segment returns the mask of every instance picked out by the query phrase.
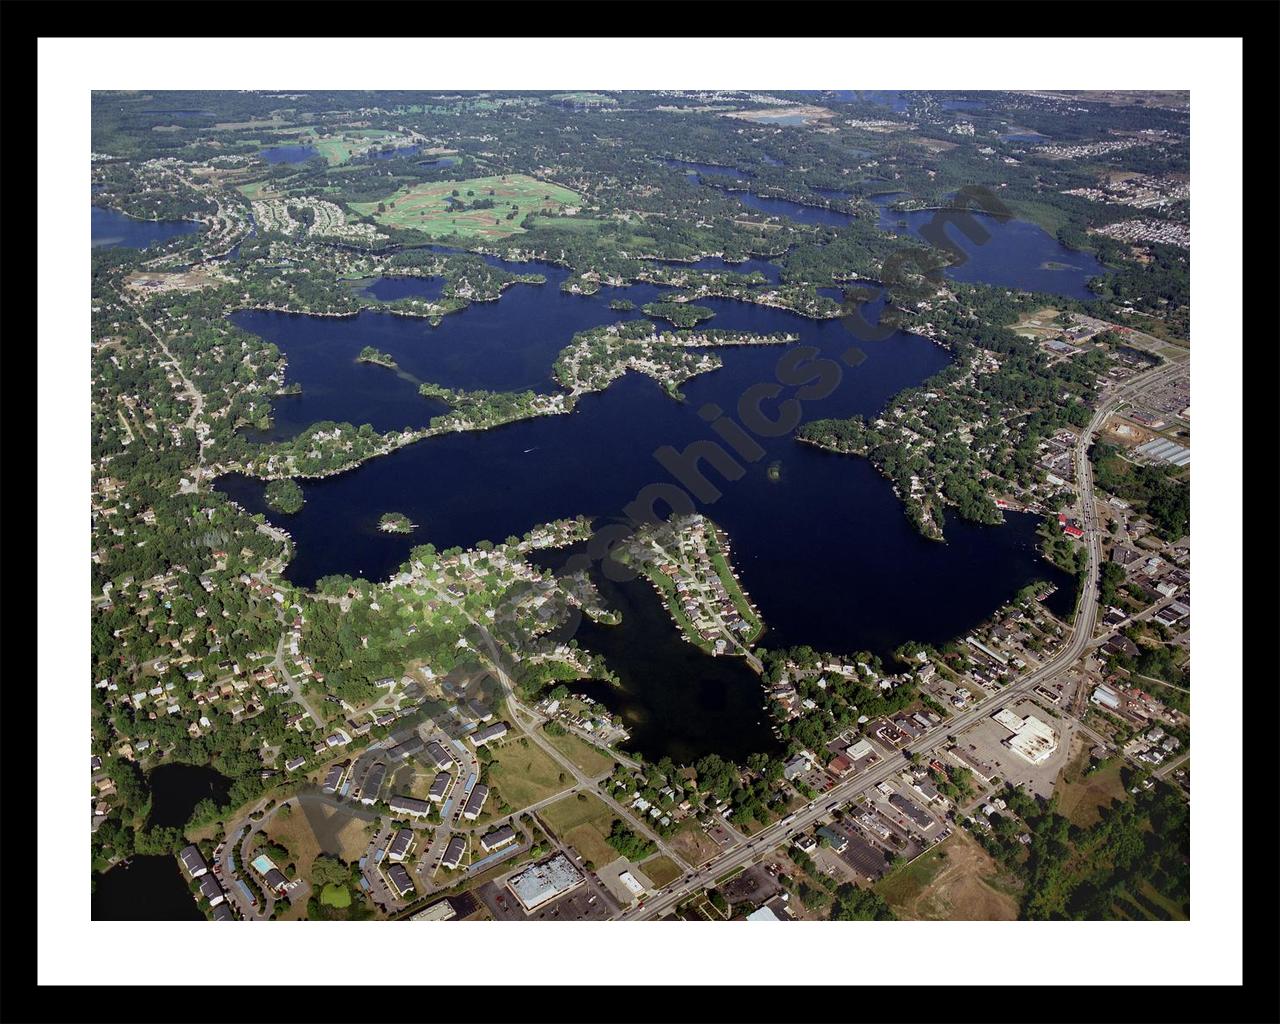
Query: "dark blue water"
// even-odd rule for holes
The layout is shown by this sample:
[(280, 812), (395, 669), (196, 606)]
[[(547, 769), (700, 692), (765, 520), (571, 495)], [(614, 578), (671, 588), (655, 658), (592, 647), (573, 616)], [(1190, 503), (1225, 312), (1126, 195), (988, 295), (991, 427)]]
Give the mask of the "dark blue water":
[(412, 277), (392, 276), (376, 278), (366, 286), (364, 291), (373, 297), (383, 301), (393, 301), (405, 298), (419, 298), (431, 300), (440, 299), (445, 283), (444, 277)]
[(140, 249), (166, 241), (174, 237), (198, 232), (203, 227), (199, 222), (183, 220), (152, 221), (136, 219), (111, 208), (93, 206), (91, 216), (91, 247), (117, 246)]
[[(1090, 278), (1107, 274), (1106, 268), (1089, 253), (1068, 249), (1036, 224), (1015, 219), (1002, 223), (985, 213), (974, 213), (973, 217), (991, 236), (986, 242), (971, 241), (954, 226), (948, 227), (948, 236), (961, 247), (968, 259), (964, 264), (946, 269), (945, 275), (954, 280), (969, 283), (987, 283), (1087, 300), (1097, 297), (1086, 286)], [(931, 210), (903, 212), (888, 208), (902, 193), (894, 193), (871, 197), (881, 211), (879, 227), (900, 234), (899, 222), (906, 221), (906, 232), (922, 239), (921, 229), (939, 213)]]
[[(847, 225), (852, 219), (850, 215), (820, 207), (809, 206), (784, 199), (760, 196), (750, 192), (733, 190), (729, 194), (745, 206), (771, 216), (784, 217), (799, 223), (839, 227)], [(704, 175), (717, 175), (742, 181), (751, 177), (750, 173), (738, 168), (662, 158), (662, 163), (669, 167), (686, 170), (689, 180), (700, 183)], [(833, 198), (848, 198), (846, 193), (827, 190), (811, 189), (816, 193)], [(785, 120), (775, 123), (789, 123)]]
[[(603, 393), (585, 396), (571, 415), (538, 418), (493, 430), (435, 437), (336, 477), (302, 482), (307, 504), (287, 524), (298, 545), (288, 578), (305, 586), (333, 572), (383, 579), (397, 568), (413, 544), (430, 541), (440, 548), (521, 534), (537, 523), (575, 514), (614, 517), (648, 484), (674, 480), (653, 455), (664, 444), (681, 451), (693, 441), (715, 437), (697, 412), (707, 402), (732, 411), (748, 386), (775, 381), (781, 347), (720, 349), (725, 366), (685, 384), (686, 403), (673, 402), (650, 380), (630, 373)], [(889, 650), (907, 639), (942, 641), (970, 628), (1029, 580), (1040, 577), (1071, 585), (1038, 556), (1032, 517), (999, 529), (949, 522), (945, 546), (922, 539), (911, 527), (888, 483), (864, 460), (827, 453), (785, 437), (759, 439), (765, 453), (738, 480), (724, 481), (714, 468), (705, 471), (719, 498), (697, 504), (730, 532), (737, 566), (769, 625), (768, 646), (804, 643), (831, 650)], [(804, 419), (875, 412), (904, 387), (918, 383), (947, 364), (947, 354), (923, 338), (900, 334), (885, 342), (864, 344), (865, 362), (842, 372), (840, 386), (827, 398), (803, 403)], [(468, 319), (488, 308), (499, 311), (486, 354), (505, 348), (514, 364), (533, 366), (529, 351), (540, 351), (543, 379), (568, 330), (544, 347), (540, 330), (502, 329), (500, 311), (518, 290), (494, 306), (475, 307), (451, 319), (458, 333), (459, 360), (451, 365), (481, 386), (508, 372), (504, 363), (474, 350)], [(712, 325), (765, 332), (791, 329), (828, 357), (839, 358), (854, 341), (840, 321), (813, 322), (776, 310), (723, 300), (705, 300), (717, 313)], [(387, 322), (385, 334), (354, 333), (347, 344), (353, 358), (360, 345), (432, 347), (414, 320), (365, 314)], [(290, 378), (314, 338), (348, 321), (295, 316), (292, 339), (270, 334), (290, 354)], [(220, 479), (218, 487), (253, 511), (264, 511), (261, 482), (233, 476)], [(566, 322), (594, 305), (605, 320), (614, 315), (600, 295), (588, 300), (551, 290)], [(423, 526), (411, 540), (376, 531), (378, 516), (394, 508)], [(401, 382), (384, 367), (359, 367), (369, 373), (370, 391), (394, 396)], [(325, 417), (363, 422), (378, 415), (335, 415)], [(781, 470), (775, 483), (765, 471), (775, 461)]]
[(434, 168), (452, 166), (461, 162), (461, 158), (457, 156), (442, 156), (437, 158), (419, 161), (418, 166), (429, 168)]
[[(603, 656), (618, 676), (618, 683), (590, 679), (571, 684), (573, 691), (591, 697), (622, 718), (631, 735), (623, 747), (656, 762), (667, 755), (679, 763), (689, 763), (711, 753), (742, 763), (754, 752), (782, 753), (760, 691), (759, 679), (741, 657), (714, 657), (675, 637), (669, 613), (649, 583), (641, 578), (617, 581), (598, 562), (588, 570), (607, 605), (621, 612), (622, 622), (617, 626), (602, 625), (585, 618), (571, 623), (551, 634), (558, 640), (576, 639), (581, 647)], [(585, 543), (567, 549), (537, 552), (534, 563), (559, 572), (570, 559), (581, 557)]]
[(152, 797), (151, 813), (148, 822), (148, 826), (181, 827), (185, 825), (197, 804), (208, 797), (220, 805), (226, 802), (232, 781), (206, 765), (195, 765), (175, 762), (158, 766), (149, 773), (147, 781)]
[(91, 901), (91, 919), (95, 921), (195, 921), (205, 919), (189, 890), (176, 858), (169, 855), (135, 856), (97, 877)]
[(909, 92), (900, 90), (862, 90), (857, 93), (857, 97), (866, 102), (873, 103), (887, 107), (895, 112), (905, 112), (910, 106)]
[[(515, 391), (529, 389), (546, 392), (558, 389), (551, 375), (555, 359), (576, 332), (620, 320), (644, 317), (640, 309), (624, 314), (609, 309), (605, 291), (593, 297), (569, 295), (558, 290), (567, 270), (547, 264), (511, 264), (488, 256), (488, 263), (546, 274), (546, 285), (513, 284), (498, 302), (475, 303), (463, 311), (445, 316), (437, 328), (425, 319), (365, 310), (352, 317), (320, 317), (260, 311), (238, 311), (230, 317), (236, 324), (275, 343), (289, 358), (287, 382), (302, 385), (302, 394), (273, 400), (274, 424), (262, 439), (288, 439), (318, 420), (372, 424), (379, 432), (427, 425), (444, 407), (419, 397), (418, 384), (428, 382), (454, 388)], [(382, 366), (355, 362), (360, 350), (368, 344), (393, 356), (401, 372)], [(620, 292), (640, 306), (659, 297), (661, 290), (651, 285), (637, 285)], [(425, 279), (384, 279), (382, 298), (401, 297), (397, 293)]]
[(852, 215), (821, 207), (809, 206), (784, 199), (758, 196), (752, 193), (736, 192), (729, 193), (744, 205), (752, 209), (773, 216), (786, 218), (799, 223), (835, 227), (841, 227), (850, 223)]
[(320, 155), (314, 147), (298, 145), (282, 145), (261, 150), (260, 155), (270, 164), (288, 164), (301, 163)]

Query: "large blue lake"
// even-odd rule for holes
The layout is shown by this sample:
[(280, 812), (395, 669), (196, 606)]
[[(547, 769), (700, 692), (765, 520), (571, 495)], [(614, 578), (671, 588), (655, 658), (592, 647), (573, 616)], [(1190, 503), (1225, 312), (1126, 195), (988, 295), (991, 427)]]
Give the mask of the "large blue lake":
[(270, 164), (285, 164), (302, 163), (319, 155), (318, 150), (313, 147), (300, 145), (281, 145), (260, 150), (260, 155)]
[[(1087, 286), (1091, 278), (1104, 275), (1109, 271), (1091, 253), (1069, 249), (1038, 225), (1014, 218), (1003, 222), (985, 213), (973, 212), (972, 217), (990, 237), (970, 239), (954, 225), (947, 227), (947, 235), (965, 254), (966, 262), (946, 269), (945, 276), (966, 283), (986, 283), (1086, 300), (1097, 297)], [(931, 210), (905, 212), (890, 209), (891, 204), (902, 197), (902, 193), (887, 193), (871, 197), (880, 211), (879, 226), (886, 230), (923, 239), (921, 231), (939, 212)]]
[(93, 206), (91, 210), (91, 244), (93, 248), (112, 246), (142, 249), (168, 240), (174, 237), (198, 232), (203, 227), (198, 221), (172, 220), (153, 221), (134, 218), (112, 208)]
[[(664, 445), (683, 453), (689, 445), (717, 439), (698, 411), (711, 404), (734, 414), (748, 387), (778, 382), (778, 361), (791, 346), (719, 349), (725, 366), (685, 384), (686, 402), (674, 402), (650, 379), (629, 373), (604, 392), (583, 397), (574, 413), (429, 439), (335, 477), (301, 481), (307, 504), (296, 516), (268, 515), (290, 531), (298, 545), (287, 575), (304, 586), (337, 572), (383, 580), (397, 568), (413, 545), (429, 541), (440, 548), (521, 534), (535, 524), (580, 513), (614, 522), (648, 484), (677, 483), (686, 490), (699, 482), (691, 475), (678, 479), (654, 457)], [(838, 653), (867, 648), (885, 655), (907, 639), (941, 642), (967, 631), (1032, 579), (1050, 579), (1061, 587), (1056, 601), (1070, 613), (1074, 583), (1040, 558), (1032, 516), (1013, 516), (1000, 528), (948, 520), (945, 545), (927, 541), (914, 532), (889, 484), (865, 461), (801, 445), (789, 435), (756, 438), (762, 450), (756, 459), (733, 457), (742, 477), (729, 480), (718, 468), (696, 463), (713, 489), (694, 505), (727, 528), (741, 578), (767, 620), (766, 647), (806, 644)], [(547, 284), (512, 286), (499, 302), (476, 304), (433, 328), (422, 320), (369, 311), (348, 319), (251, 312), (235, 314), (235, 322), (277, 343), (289, 358), (288, 380), (302, 383), (303, 396), (277, 400), (275, 436), (289, 436), (320, 418), (371, 423), (380, 430), (423, 424), (441, 408), (416, 395), (418, 380), (469, 388), (552, 390), (551, 363), (576, 330), (642, 315), (609, 310), (608, 299), (623, 294), (640, 305), (662, 291), (646, 284), (577, 297), (558, 290), (566, 271), (539, 263)], [(633, 744), (647, 754), (690, 757), (763, 748), (759, 687), (737, 693), (754, 678), (742, 663), (698, 654), (664, 621), (665, 614), (641, 582), (613, 595), (633, 610), (618, 627), (581, 626), (625, 678), (616, 705), (633, 728)], [(707, 326), (762, 332), (790, 331), (841, 369), (838, 386), (826, 397), (802, 401), (803, 419), (877, 412), (897, 391), (921, 382), (948, 363), (946, 351), (909, 333), (859, 346), (864, 358), (853, 367), (841, 361), (856, 341), (840, 320), (813, 321), (776, 309), (710, 298), (716, 316)], [(252, 511), (266, 512), (260, 481), (229, 475), (217, 487)], [(665, 730), (664, 721), (691, 712), (669, 689), (687, 690), (681, 700), (709, 700), (695, 730)], [(379, 532), (376, 521), (386, 511), (406, 512), (421, 528), (408, 538)], [(353, 362), (366, 343), (394, 354), (402, 372)], [(650, 670), (654, 664), (675, 667), (666, 675)], [(879, 314), (878, 300), (867, 305), (869, 319)]]

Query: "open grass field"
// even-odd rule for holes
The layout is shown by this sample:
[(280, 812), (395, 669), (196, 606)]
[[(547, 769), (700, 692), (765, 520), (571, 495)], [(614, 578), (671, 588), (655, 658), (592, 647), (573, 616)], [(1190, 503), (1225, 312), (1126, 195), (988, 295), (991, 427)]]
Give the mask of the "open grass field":
[(272, 188), (270, 183), (265, 181), (258, 181), (237, 186), (238, 190), (247, 198), (251, 200), (258, 200), (277, 196), (276, 191)]
[[(312, 859), (316, 852), (330, 853), (348, 862), (356, 860), (364, 851), (372, 835), (371, 821), (339, 808), (319, 797), (299, 797), (307, 802), (305, 807), (294, 806), (287, 816), (277, 813), (266, 830), (269, 835), (278, 835), (293, 853), (301, 859), (304, 847), (313, 848)], [(307, 874), (299, 860), (299, 870), (307, 878)], [(305, 863), (309, 872), (311, 857)], [(298, 837), (298, 845), (294, 844), (293, 837)]]
[(1017, 918), (1018, 904), (1008, 884), (1000, 879), (998, 864), (965, 832), (957, 832), (913, 861), (882, 879), (875, 888), (902, 920), (1012, 920)]
[(719, 851), (719, 847), (703, 830), (694, 819), (690, 817), (677, 831), (669, 842), (672, 848), (689, 864), (698, 865), (708, 860)]
[(1046, 338), (1054, 338), (1063, 332), (1064, 328), (1052, 323), (1060, 311), (1051, 307), (1046, 307), (1035, 311), (1022, 314), (1010, 329), (1021, 336), (1037, 341)]
[(365, 148), (371, 143), (377, 143), (395, 134), (389, 131), (372, 129), (363, 129), (344, 132), (338, 135), (322, 137), (316, 136), (308, 144), (314, 146), (331, 166), (346, 162), (357, 152)]
[(680, 876), (682, 872), (679, 866), (670, 858), (663, 854), (658, 854), (643, 862), (640, 866), (644, 874), (648, 876), (656, 888), (662, 888)]
[(546, 733), (546, 738), (578, 768), (593, 778), (611, 772), (614, 763), (613, 759), (583, 739), (571, 733), (560, 735), (553, 735)]
[[(1055, 790), (1059, 799), (1058, 810), (1074, 824), (1082, 828), (1092, 828), (1101, 818), (1100, 811), (1114, 800), (1122, 801), (1127, 797), (1121, 777), (1122, 762), (1118, 757), (1114, 762), (1101, 768), (1088, 776), (1080, 776), (1078, 770), (1072, 774), (1068, 774), (1073, 765), (1068, 764)], [(1087, 750), (1085, 756), (1087, 764)]]
[(534, 219), (533, 229), (542, 228), (580, 233), (595, 232), (605, 225), (614, 222), (603, 218), (581, 217), (561, 217), (539, 216)]
[(325, 904), (340, 909), (349, 907), (352, 901), (350, 892), (347, 886), (335, 883), (325, 885), (320, 895), (320, 901)]
[[(485, 239), (496, 239), (523, 232), (519, 223), (527, 213), (539, 211), (559, 211), (578, 202), (579, 196), (567, 188), (521, 175), (502, 175), (447, 182), (423, 182), (398, 191), (379, 202), (349, 204), (352, 209), (363, 215), (373, 215), (379, 224), (390, 227), (412, 229), (439, 236), (454, 235)], [(493, 201), (494, 207), (482, 209), (451, 209), (451, 198), (468, 205), (487, 199)], [(506, 219), (514, 206), (517, 215)]]
[[(530, 741), (526, 747), (516, 739), (494, 748), (494, 758), (489, 769), (489, 780), (504, 800), (515, 811), (548, 798), (572, 785), (574, 781), (541, 748)], [(496, 808), (498, 802), (491, 795), (490, 803)]]
[(595, 797), (588, 795), (586, 800), (581, 800), (575, 795), (556, 802), (538, 813), (560, 839), (578, 851), (586, 861), (591, 861), (596, 869), (616, 859), (620, 855), (607, 841), (614, 817), (612, 809)]
[[(289, 850), (299, 873), (302, 877), (309, 877), (312, 860), (322, 851), (315, 832), (310, 826), (307, 816), (294, 806), (288, 813), (277, 811), (271, 818), (264, 831), (269, 839), (278, 843)], [(286, 864), (277, 865), (284, 869)]]

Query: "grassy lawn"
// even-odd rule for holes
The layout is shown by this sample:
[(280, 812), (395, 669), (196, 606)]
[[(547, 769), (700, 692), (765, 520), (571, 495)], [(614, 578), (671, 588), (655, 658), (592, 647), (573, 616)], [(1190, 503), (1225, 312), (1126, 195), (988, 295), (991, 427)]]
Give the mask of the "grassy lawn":
[(601, 227), (613, 222), (604, 218), (578, 217), (559, 217), (539, 216), (534, 219), (531, 230), (544, 229), (568, 231), (579, 233), (597, 232)]
[(395, 134), (389, 131), (380, 129), (362, 129), (345, 131), (329, 136), (322, 137), (315, 129), (309, 129), (304, 132), (284, 136), (270, 142), (269, 145), (294, 145), (314, 148), (327, 162), (331, 166), (341, 164), (352, 158), (356, 152)]
[[(532, 741), (525, 746), (515, 739), (494, 749), (494, 757), (489, 769), (489, 781), (514, 811), (550, 797), (572, 785), (574, 780)], [(492, 794), (489, 802), (495, 809), (499, 803)]]
[(896, 908), (906, 904), (921, 894), (942, 869), (944, 860), (943, 843), (927, 851), (910, 863), (901, 867), (887, 875), (877, 883), (875, 888), (888, 903)]
[(582, 771), (593, 778), (611, 772), (614, 763), (613, 759), (586, 741), (574, 734), (552, 735), (544, 731), (547, 739)]
[(320, 895), (320, 901), (325, 904), (340, 909), (349, 907), (352, 900), (349, 889), (345, 885), (334, 883), (325, 885)]
[(606, 842), (615, 815), (611, 808), (590, 794), (584, 801), (574, 795), (557, 802), (539, 812), (543, 820), (557, 835), (598, 868), (616, 859), (620, 854)]
[[(448, 182), (421, 183), (400, 190), (379, 202), (349, 204), (352, 209), (363, 215), (373, 215), (379, 224), (391, 227), (415, 229), (431, 235), (456, 235), (486, 239), (493, 239), (524, 232), (519, 223), (527, 213), (546, 210), (558, 211), (579, 201), (578, 195), (568, 189), (522, 175), (502, 175)], [(489, 198), (494, 204), (493, 208), (451, 210), (450, 198), (453, 191), (459, 192), (456, 201), (469, 204)], [(508, 221), (507, 215), (515, 206), (517, 215)]]
[[(309, 877), (312, 860), (321, 852), (317, 838), (309, 823), (306, 815), (300, 808), (291, 805), (291, 810), (286, 813), (278, 811), (272, 816), (265, 830), (267, 837), (288, 849), (300, 876), (305, 878)], [(283, 871), (287, 865), (277, 864)]]
[(582, 801), (576, 793), (550, 805), (537, 813), (551, 830), (560, 835), (570, 829), (586, 823), (598, 823), (603, 830), (602, 834), (607, 834), (614, 816), (611, 808), (592, 794), (584, 794), (587, 798)]
[(1082, 828), (1091, 828), (1100, 820), (1102, 808), (1108, 807), (1113, 800), (1123, 801), (1127, 796), (1121, 778), (1122, 761), (1117, 757), (1113, 762), (1090, 774), (1059, 785), (1057, 792), (1059, 799), (1059, 811), (1074, 824)]
[(237, 189), (247, 198), (251, 200), (261, 199), (276, 195), (269, 182), (263, 181), (258, 181), (237, 186)]
[[(585, 861), (590, 862), (595, 869), (599, 869), (621, 856), (617, 850), (607, 843), (599, 827), (595, 823), (577, 826), (565, 833), (561, 838), (581, 855)], [(605, 827), (607, 833), (608, 824)]]
[(647, 875), (657, 888), (662, 888), (680, 876), (682, 872), (679, 866), (672, 860), (664, 854), (659, 854), (640, 864), (641, 870)]

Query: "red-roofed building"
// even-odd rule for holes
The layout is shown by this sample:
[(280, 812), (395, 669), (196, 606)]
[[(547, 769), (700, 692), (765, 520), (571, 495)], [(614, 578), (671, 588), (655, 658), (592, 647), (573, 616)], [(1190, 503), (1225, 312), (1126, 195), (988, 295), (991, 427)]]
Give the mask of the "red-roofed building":
[(853, 766), (852, 762), (843, 754), (839, 754), (832, 759), (827, 765), (827, 770), (833, 774), (840, 776), (844, 776)]

